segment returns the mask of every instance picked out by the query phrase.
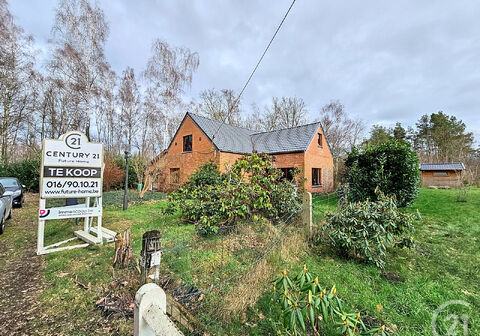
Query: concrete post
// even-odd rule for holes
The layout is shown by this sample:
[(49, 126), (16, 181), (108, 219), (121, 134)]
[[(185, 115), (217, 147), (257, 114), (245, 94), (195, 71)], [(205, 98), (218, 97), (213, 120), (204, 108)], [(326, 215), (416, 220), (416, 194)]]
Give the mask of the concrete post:
[(166, 294), (159, 286), (153, 283), (149, 283), (140, 287), (135, 297), (134, 320), (134, 336), (183, 336), (166, 314)]
[(302, 219), (303, 221), (304, 226), (308, 229), (308, 233), (311, 237), (313, 233), (312, 212), (312, 194), (309, 192), (305, 192), (303, 199)]

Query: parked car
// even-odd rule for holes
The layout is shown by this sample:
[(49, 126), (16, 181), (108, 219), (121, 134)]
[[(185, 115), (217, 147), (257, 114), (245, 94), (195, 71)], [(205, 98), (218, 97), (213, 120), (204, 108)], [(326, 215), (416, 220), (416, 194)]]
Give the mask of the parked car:
[(11, 218), (12, 214), (12, 192), (10, 191), (5, 190), (5, 189), (1, 183), (0, 184), (0, 234), (2, 234), (4, 230), (5, 226), (5, 223), (7, 219)]
[(12, 193), (13, 202), (13, 206), (22, 208), (24, 201), (24, 190), (25, 186), (20, 183), (20, 182), (17, 178), (11, 177), (0, 177), (0, 182), (7, 191), (11, 191)]

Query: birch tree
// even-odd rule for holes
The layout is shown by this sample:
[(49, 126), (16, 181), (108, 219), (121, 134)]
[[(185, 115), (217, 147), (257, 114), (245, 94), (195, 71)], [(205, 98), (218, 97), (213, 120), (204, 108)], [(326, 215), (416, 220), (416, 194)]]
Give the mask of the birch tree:
[(25, 34), (22, 28), (15, 23), (13, 17), (9, 11), (8, 6), (5, 0), (0, 0), (0, 106), (1, 111), (0, 134), (0, 159), (5, 163), (9, 161), (11, 155), (17, 148), (17, 140), (21, 131), (26, 127), (25, 123), (34, 103), (33, 97), (30, 95), (31, 83), (34, 77), (34, 72), (33, 68), (35, 60), (32, 45), (33, 38)]
[(67, 119), (67, 114), (73, 114), (74, 128), (83, 129), (89, 136), (92, 113), (91, 109), (93, 96), (98, 87), (100, 75), (106, 68), (105, 64), (104, 49), (109, 30), (103, 11), (96, 4), (92, 6), (88, 0), (61, 0), (56, 10), (55, 21), (52, 30), (52, 58), (48, 67), (53, 81), (62, 91), (62, 96), (59, 101), (60, 105), (60, 113), (62, 120)]
[(162, 129), (164, 147), (169, 143), (172, 133), (170, 125), (179, 117), (175, 115), (178, 106), (181, 102), (181, 97), (184, 93), (186, 88), (191, 85), (193, 74), (199, 66), (199, 57), (197, 53), (191, 51), (187, 48), (172, 47), (160, 39), (156, 39), (153, 43), (151, 50), (151, 55), (147, 63), (147, 67), (143, 74), (147, 84), (146, 94), (149, 101), (149, 108), (152, 115), (152, 119), (158, 123), (157, 131)]
[(281, 97), (283, 98), (273, 97), (271, 106), (266, 107), (266, 112), (264, 116), (264, 121), (265, 129), (268, 131), (299, 126), (305, 124), (307, 112), (306, 105), (303, 99), (295, 97)]
[(353, 146), (357, 145), (361, 142), (365, 127), (363, 123), (360, 119), (355, 119), (351, 117), (346, 113), (344, 105), (339, 100), (333, 100), (321, 108), (319, 121), (320, 121), (322, 125), (324, 133), (330, 147), (333, 157), (341, 157), (345, 152), (350, 150)]
[(241, 116), (240, 103), (237, 99), (237, 96), (232, 89), (224, 89), (217, 91), (213, 89), (203, 91), (200, 95), (201, 101), (197, 109), (200, 114), (208, 118), (237, 126), (241, 126)]
[(141, 103), (139, 90), (133, 69), (127, 66), (127, 69), (123, 71), (118, 94), (118, 98), (120, 111), (120, 129), (125, 141), (125, 150), (132, 151), (132, 145), (138, 131), (137, 129), (140, 122), (140, 111)]

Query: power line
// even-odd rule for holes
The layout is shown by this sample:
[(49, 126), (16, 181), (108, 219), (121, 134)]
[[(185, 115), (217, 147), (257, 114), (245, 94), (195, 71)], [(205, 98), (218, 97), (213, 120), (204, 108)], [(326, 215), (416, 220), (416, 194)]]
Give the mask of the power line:
[(283, 24), (291, 10), (296, 1), (297, 0), (293, 0), (291, 4), (277, 28), (271, 39), (254, 68), (244, 85), (242, 89), (232, 105), (230, 107), (222, 122), (212, 136), (212, 141), (216, 135), (232, 112), (233, 107), (237, 105), (241, 97), (249, 83), (259, 66), (271, 45)]

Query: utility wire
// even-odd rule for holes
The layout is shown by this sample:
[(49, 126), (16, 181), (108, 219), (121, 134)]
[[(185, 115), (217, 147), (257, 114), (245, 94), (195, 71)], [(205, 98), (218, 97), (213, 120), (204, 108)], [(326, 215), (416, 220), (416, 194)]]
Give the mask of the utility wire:
[(287, 17), (292, 8), (296, 1), (297, 0), (293, 0), (291, 4), (277, 28), (271, 39), (254, 68), (244, 85), (234, 102), (229, 108), (229, 110), (225, 116), (222, 122), (212, 136), (212, 141), (216, 135), (232, 112), (233, 107), (237, 106), (238, 103), (241, 97), (252, 78), (259, 66), (270, 47), (275, 38)]

